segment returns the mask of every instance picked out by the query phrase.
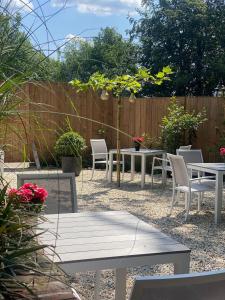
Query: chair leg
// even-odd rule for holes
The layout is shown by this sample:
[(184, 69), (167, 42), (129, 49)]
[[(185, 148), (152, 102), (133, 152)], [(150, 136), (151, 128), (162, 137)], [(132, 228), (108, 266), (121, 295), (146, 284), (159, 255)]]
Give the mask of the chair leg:
[(153, 176), (154, 178), (154, 164), (155, 160), (154, 158), (152, 164), (151, 177), (151, 188), (153, 188), (154, 180)]
[(191, 201), (192, 195), (191, 193), (188, 193), (187, 201), (187, 205), (185, 217), (185, 220), (186, 222), (189, 214)]
[(106, 180), (108, 178), (108, 174), (109, 168), (108, 159), (106, 162)]
[(200, 193), (202, 192), (198, 193), (198, 213), (201, 209), (201, 203), (202, 197), (202, 193)]
[(171, 216), (174, 205), (176, 201), (176, 193), (174, 185), (173, 187), (172, 201), (171, 204), (170, 214)]
[(185, 192), (185, 210), (187, 210), (188, 196), (187, 192), (186, 194)]
[(125, 166), (125, 161), (124, 154), (122, 154), (122, 180), (124, 180)]
[(174, 204), (178, 202), (180, 199), (181, 191), (179, 190), (178, 189), (177, 194), (176, 200)]
[(91, 181), (93, 178), (94, 173), (95, 169), (95, 161), (93, 160), (92, 170)]

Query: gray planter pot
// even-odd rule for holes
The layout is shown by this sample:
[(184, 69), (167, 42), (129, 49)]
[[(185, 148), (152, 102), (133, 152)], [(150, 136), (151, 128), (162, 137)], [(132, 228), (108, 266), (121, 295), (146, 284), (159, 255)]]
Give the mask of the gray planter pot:
[(82, 164), (81, 157), (62, 157), (62, 169), (64, 173), (75, 173), (75, 176), (79, 176), (80, 173), (82, 168)]

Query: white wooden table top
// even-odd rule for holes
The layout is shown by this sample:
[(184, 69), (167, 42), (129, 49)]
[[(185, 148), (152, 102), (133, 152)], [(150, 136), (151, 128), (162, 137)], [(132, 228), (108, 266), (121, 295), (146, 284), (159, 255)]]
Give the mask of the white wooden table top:
[(194, 167), (199, 168), (197, 167), (209, 169), (217, 171), (225, 171), (225, 163), (188, 163), (188, 167), (190, 167), (190, 168)]
[[(120, 150), (121, 154), (140, 154), (138, 155), (144, 154), (149, 155), (160, 154), (167, 153), (163, 150), (159, 149), (142, 149), (142, 148), (138, 151), (135, 150), (135, 148), (124, 148)], [(117, 152), (117, 149), (112, 149), (108, 152), (115, 153)]]
[[(46, 215), (47, 221), (39, 225), (40, 230), (49, 230), (40, 236), (40, 242), (46, 244), (56, 246), (55, 251), (58, 255), (52, 255), (52, 251), (46, 248), (46, 254), (57, 263), (77, 262), (95, 260), (103, 260), (135, 256), (142, 256), (159, 254), (180, 253), (189, 253), (190, 249), (162, 233), (152, 225), (146, 223), (125, 211), (110, 211), (106, 212), (92, 212)], [(55, 236), (56, 231), (59, 234)]]

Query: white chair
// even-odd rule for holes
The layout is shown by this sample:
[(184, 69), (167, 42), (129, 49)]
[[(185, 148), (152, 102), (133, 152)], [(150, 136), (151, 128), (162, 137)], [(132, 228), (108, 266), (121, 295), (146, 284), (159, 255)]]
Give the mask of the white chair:
[(192, 146), (193, 145), (186, 145), (185, 146), (181, 146), (180, 145), (179, 150), (191, 150)]
[(202, 163), (204, 162), (203, 158), (202, 151), (201, 149), (195, 149), (191, 150), (177, 149), (176, 152), (177, 156), (178, 155), (184, 156), (183, 157), (186, 164), (189, 163)]
[[(191, 163), (202, 163), (204, 162), (203, 158), (202, 151), (201, 149), (195, 149), (191, 150), (177, 149), (176, 152), (177, 155), (179, 155), (183, 156), (184, 160), (186, 164)], [(193, 171), (195, 172), (190, 173), (191, 177), (194, 175), (199, 177), (201, 176), (201, 172)]]
[(176, 275), (158, 276), (138, 277), (135, 281), (131, 295), (130, 300), (198, 300), (221, 300), (225, 299), (225, 270), (219, 270), (221, 271), (216, 271), (197, 273)]
[[(183, 150), (177, 149), (177, 155), (179, 155), (183, 156), (184, 160), (186, 164), (191, 163), (204, 163), (203, 155), (202, 154), (202, 150), (200, 149), (187, 150)], [(205, 173), (198, 171), (190, 171), (190, 175), (191, 177), (194, 175), (199, 177), (201, 176), (205, 176), (205, 174)], [(209, 177), (207, 177), (205, 177), (204, 182), (206, 182)], [(214, 181), (209, 179), (208, 182), (208, 183), (213, 182), (214, 184)], [(211, 176), (210, 176), (211, 179), (213, 177)]]
[[(186, 208), (185, 220), (187, 219), (189, 212), (192, 198), (194, 193), (198, 193), (198, 210), (200, 210), (200, 204), (203, 197), (203, 193), (207, 191), (215, 191), (215, 185), (210, 184), (207, 182), (201, 182), (205, 179), (211, 178), (210, 176), (206, 177), (198, 177), (193, 179), (189, 177), (188, 171), (183, 157), (178, 155), (167, 154), (168, 159), (170, 160), (170, 164), (172, 168), (173, 184), (173, 190), (171, 208), (170, 212), (171, 214), (174, 205), (180, 193), (185, 193), (185, 210)], [(177, 191), (178, 195), (175, 195)]]
[(5, 154), (3, 150), (0, 150), (0, 176), (3, 177), (4, 171), (4, 162)]
[[(109, 156), (107, 146), (105, 140), (106, 139), (90, 139), (91, 146), (92, 150), (92, 174), (91, 179), (92, 181), (95, 169), (95, 165), (98, 164), (105, 164), (106, 166), (106, 178), (108, 174), (109, 164)], [(122, 153), (122, 161), (120, 161), (120, 163), (122, 166), (122, 172), (124, 176), (124, 165), (125, 167), (124, 160), (124, 156)], [(113, 164), (116, 165), (117, 161), (113, 161)]]
[[(167, 172), (172, 172), (172, 170), (170, 166), (170, 163), (168, 159), (164, 159), (157, 157), (153, 157), (152, 167), (151, 174), (151, 184), (153, 187), (154, 179), (154, 171), (156, 170), (160, 170), (162, 173), (163, 169), (166, 173), (166, 178), (164, 179), (167, 179)], [(181, 150), (190, 150), (192, 146), (193, 145), (189, 145), (185, 146), (180, 146), (180, 148), (175, 151)]]

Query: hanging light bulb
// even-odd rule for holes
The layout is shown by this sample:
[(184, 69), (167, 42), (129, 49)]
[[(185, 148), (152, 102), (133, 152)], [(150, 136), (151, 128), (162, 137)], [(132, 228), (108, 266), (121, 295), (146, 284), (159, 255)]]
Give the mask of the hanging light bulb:
[(136, 98), (134, 94), (132, 92), (129, 98), (129, 102), (131, 103), (134, 103)]
[(101, 97), (100, 95), (101, 100), (105, 101), (109, 99), (109, 92), (108, 94), (107, 90), (102, 90)]

